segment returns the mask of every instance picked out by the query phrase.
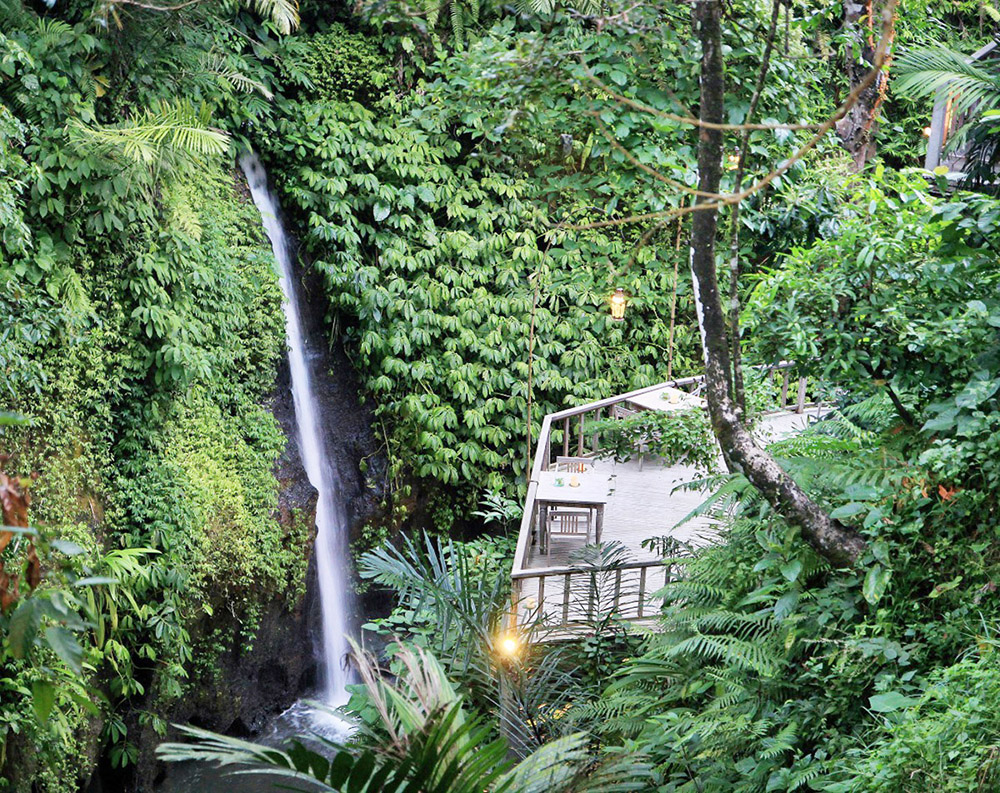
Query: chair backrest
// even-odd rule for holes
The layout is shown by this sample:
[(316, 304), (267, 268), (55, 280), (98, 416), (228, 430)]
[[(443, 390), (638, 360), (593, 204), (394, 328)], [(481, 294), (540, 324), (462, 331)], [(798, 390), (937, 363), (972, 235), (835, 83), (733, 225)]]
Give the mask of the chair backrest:
[(557, 534), (589, 535), (591, 523), (591, 514), (589, 510), (578, 510), (554, 509), (549, 514), (549, 525), (550, 533)]
[(557, 456), (554, 470), (562, 472), (577, 473), (582, 473), (588, 471), (588, 465), (591, 461), (587, 458), (581, 457)]
[(611, 417), (615, 419), (623, 419), (637, 414), (639, 411), (625, 407), (623, 404), (619, 403), (611, 406)]

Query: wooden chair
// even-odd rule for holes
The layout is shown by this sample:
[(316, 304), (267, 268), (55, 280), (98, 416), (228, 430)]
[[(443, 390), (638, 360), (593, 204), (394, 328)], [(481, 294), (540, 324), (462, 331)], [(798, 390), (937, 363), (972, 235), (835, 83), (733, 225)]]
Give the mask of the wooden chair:
[(585, 544), (590, 542), (591, 529), (593, 525), (592, 512), (588, 509), (574, 509), (562, 507), (551, 507), (548, 512), (547, 519), (547, 532), (550, 538), (546, 544), (546, 554), (550, 550), (551, 538), (555, 536), (563, 537), (582, 536)]
[(621, 403), (615, 403), (611, 408), (611, 417), (615, 419), (623, 419), (637, 414), (640, 411), (625, 407), (625, 405)]
[[(621, 403), (617, 403), (611, 407), (611, 417), (617, 419), (624, 419), (638, 414), (640, 411), (626, 407)], [(649, 452), (648, 441), (645, 439), (641, 439), (637, 448), (638, 455), (639, 469), (640, 473), (643, 468), (644, 456)]]
[(580, 473), (586, 472), (591, 461), (587, 458), (579, 457), (557, 456), (556, 461), (549, 469), (557, 472)]

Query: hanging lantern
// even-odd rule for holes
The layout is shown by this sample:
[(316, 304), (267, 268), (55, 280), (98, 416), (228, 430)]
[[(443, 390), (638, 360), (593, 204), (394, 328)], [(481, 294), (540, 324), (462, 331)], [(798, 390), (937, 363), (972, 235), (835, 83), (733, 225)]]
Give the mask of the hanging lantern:
[(615, 321), (623, 321), (628, 301), (623, 289), (618, 287), (610, 299), (611, 318)]

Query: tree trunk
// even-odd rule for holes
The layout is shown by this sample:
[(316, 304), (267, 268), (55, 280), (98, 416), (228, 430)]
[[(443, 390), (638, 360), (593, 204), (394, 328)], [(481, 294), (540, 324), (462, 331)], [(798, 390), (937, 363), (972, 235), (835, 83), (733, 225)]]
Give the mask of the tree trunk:
[[(727, 319), (720, 296), (715, 261), (715, 245), (718, 216), (717, 209), (693, 212), (690, 263), (704, 358), (706, 390), (712, 426), (729, 469), (742, 473), (777, 511), (800, 528), (805, 539), (834, 565), (849, 565), (855, 563), (867, 546), (861, 536), (833, 520), (786, 474), (769, 454), (759, 447), (747, 429), (742, 425), (732, 391)], [(722, 0), (703, 0), (695, 5), (693, 14), (696, 33), (702, 46), (700, 116), (701, 121), (717, 123), (723, 122), (724, 78), (721, 26)], [(699, 190), (718, 194), (722, 170), (723, 137), (722, 130), (700, 127), (698, 150)]]
[[(729, 294), (729, 331), (730, 335), (733, 395), (742, 420), (746, 412), (745, 387), (742, 372), (739, 318), (740, 310), (739, 290), (740, 270), (740, 215), (741, 205), (738, 201), (732, 207), (730, 221), (729, 265), (730, 269)], [(782, 0), (772, 0), (772, 13), (764, 49), (753, 94), (744, 121), (745, 125), (751, 123), (762, 95), (767, 77), (778, 24)], [(751, 130), (747, 128), (741, 132), (739, 151), (734, 179), (735, 191), (742, 192), (748, 156)]]
[[(837, 132), (844, 146), (852, 156), (855, 172), (860, 171), (876, 152), (875, 140), (877, 129), (876, 117), (885, 95), (888, 79), (884, 72), (866, 89), (862, 92), (857, 102), (836, 125)], [(873, 23), (876, 1), (872, 0), (866, 3), (855, 0), (844, 0), (844, 27), (847, 32), (847, 43), (844, 54), (845, 73), (848, 78), (848, 91), (852, 90), (864, 80), (874, 65), (876, 45), (874, 40)]]

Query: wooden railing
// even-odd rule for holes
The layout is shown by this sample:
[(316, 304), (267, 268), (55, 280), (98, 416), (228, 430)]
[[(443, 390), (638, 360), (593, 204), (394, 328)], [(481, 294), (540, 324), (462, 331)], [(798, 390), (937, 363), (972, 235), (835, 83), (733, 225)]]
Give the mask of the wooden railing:
[[(704, 388), (704, 376), (696, 376), (673, 380), (547, 415), (543, 419), (529, 480), (511, 575), (512, 601), (508, 623), (512, 628), (527, 620), (543, 622), (547, 627), (563, 628), (588, 624), (612, 610), (624, 619), (640, 619), (656, 615), (660, 608), (650, 603), (651, 596), (670, 580), (672, 570), (660, 561), (631, 562), (604, 567), (584, 564), (536, 568), (527, 567), (538, 511), (536, 496), (540, 472), (548, 469), (556, 456), (592, 457), (601, 451), (599, 433), (586, 433), (588, 423), (611, 415), (610, 408), (668, 385), (698, 396)], [(782, 363), (755, 369), (765, 376), (781, 375), (775, 412), (794, 411), (801, 414), (806, 406), (807, 388), (805, 378), (798, 379), (794, 400), (789, 400), (792, 363)], [(604, 539), (613, 539), (614, 526), (607, 526)]]
[(519, 621), (539, 621), (547, 628), (563, 628), (590, 624), (606, 615), (614, 614), (623, 619), (637, 620), (654, 616), (660, 609), (650, 603), (654, 593), (671, 580), (672, 568), (659, 561), (625, 563), (607, 567), (579, 566), (524, 569), (512, 574), (515, 595), (512, 612), (512, 624), (516, 626)]

